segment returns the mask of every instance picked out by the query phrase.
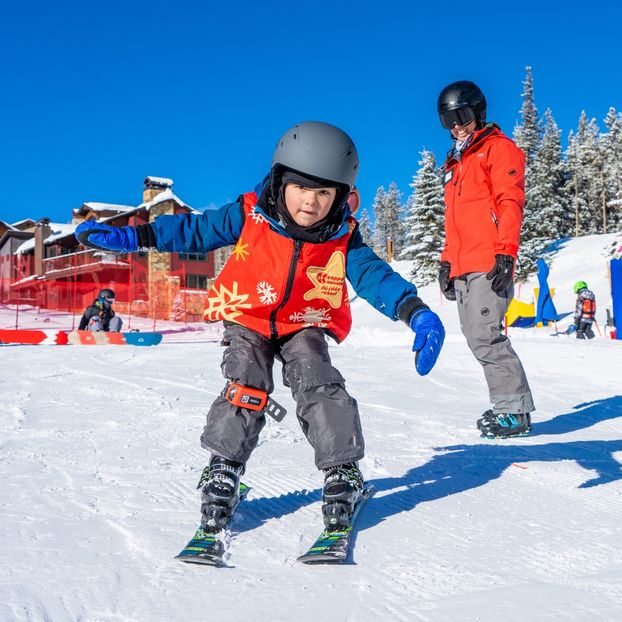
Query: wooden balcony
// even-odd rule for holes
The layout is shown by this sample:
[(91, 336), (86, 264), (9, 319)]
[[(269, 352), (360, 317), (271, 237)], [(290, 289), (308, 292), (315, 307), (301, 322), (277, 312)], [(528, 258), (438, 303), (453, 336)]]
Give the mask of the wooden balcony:
[(122, 255), (105, 251), (89, 249), (89, 250), (44, 259), (42, 263), (44, 274), (41, 276), (46, 280), (56, 280), (75, 277), (87, 273), (101, 272), (107, 270), (114, 269), (129, 270), (130, 266), (129, 258), (127, 254)]

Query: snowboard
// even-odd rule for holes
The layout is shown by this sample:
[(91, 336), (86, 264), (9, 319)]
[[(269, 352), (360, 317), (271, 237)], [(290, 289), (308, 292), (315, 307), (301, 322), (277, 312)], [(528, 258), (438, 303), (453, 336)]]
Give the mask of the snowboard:
[(162, 334), (155, 332), (110, 332), (96, 331), (98, 332), (76, 330), (67, 333), (67, 337), (68, 343), (75, 345), (122, 345), (145, 346), (154, 346), (159, 344), (162, 340)]
[(0, 329), (0, 343), (24, 344), (33, 345), (65, 345), (68, 343), (67, 332), (59, 330), (41, 330), (19, 329)]
[(366, 502), (375, 492), (375, 487), (370, 484), (366, 484), (352, 514), (348, 526), (342, 529), (332, 530), (324, 530), (309, 549), (306, 553), (297, 558), (297, 561), (306, 564), (336, 564), (345, 562), (348, 555), (352, 533), (357, 518), (361, 509)]

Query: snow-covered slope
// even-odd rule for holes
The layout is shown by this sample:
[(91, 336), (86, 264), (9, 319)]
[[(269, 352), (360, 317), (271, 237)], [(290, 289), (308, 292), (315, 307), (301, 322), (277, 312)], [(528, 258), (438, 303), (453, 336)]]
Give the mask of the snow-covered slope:
[[(441, 314), (449, 334), (438, 366), (425, 379), (415, 375), (409, 329), (384, 319), (361, 300), (354, 301), (355, 328), (346, 343), (330, 351), (359, 402), (368, 450), (361, 469), (379, 490), (362, 513), (350, 563), (343, 566), (300, 566), (294, 560), (313, 540), (321, 526), (319, 495), (322, 477), (314, 468), (311, 450), (297, 424), (291, 395), (277, 382), (275, 398), (291, 411), (281, 424), (269, 421), (244, 478), (253, 489), (236, 516), (228, 570), (184, 564), (173, 559), (193, 532), (199, 519), (198, 477), (208, 458), (198, 443), (205, 413), (224, 384), (219, 369), (222, 347), (206, 333), (186, 333), (184, 343), (169, 334), (158, 348), (2, 346), (3, 375), (0, 384), (0, 547), (0, 621), (286, 621), (521, 621), (619, 621), (622, 617), (622, 342), (601, 338), (588, 342), (552, 335), (552, 328), (510, 329), (510, 335), (529, 375), (537, 406), (533, 436), (501, 442), (480, 440), (474, 420), (488, 405), (484, 378), (460, 333), (454, 305), (440, 301), (437, 287), (427, 286), (420, 294)], [(563, 242), (551, 267), (550, 283), (559, 313), (573, 311), (573, 282), (583, 278), (597, 292), (601, 330), (609, 300), (605, 255), (616, 236), (596, 236)], [(530, 300), (535, 282), (521, 287), (521, 299)], [(11, 327), (11, 310), (0, 312), (1, 326)]]

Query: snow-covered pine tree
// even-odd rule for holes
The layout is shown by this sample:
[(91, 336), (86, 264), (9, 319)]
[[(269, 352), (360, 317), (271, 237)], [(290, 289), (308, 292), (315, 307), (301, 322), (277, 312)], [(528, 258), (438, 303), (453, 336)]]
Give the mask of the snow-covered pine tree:
[(373, 246), (373, 233), (370, 220), (369, 214), (366, 208), (363, 208), (359, 211), (361, 212), (357, 211), (356, 215), (359, 225), (359, 230), (363, 238), (364, 242), (370, 246)]
[(539, 206), (536, 200), (542, 192), (534, 186), (538, 182), (533, 170), (536, 157), (540, 149), (542, 137), (542, 129), (534, 99), (532, 68), (527, 65), (522, 96), (523, 100), (520, 112), (522, 122), (514, 128), (514, 139), (518, 147), (522, 149), (525, 154), (525, 202), (523, 220), (521, 231), (521, 242), (516, 274), (519, 278), (525, 277), (536, 270), (536, 262), (541, 253), (543, 242), (539, 234), (540, 222)]
[(521, 119), (521, 123), (514, 128), (514, 139), (516, 143), (525, 153), (526, 164), (529, 165), (534, 159), (540, 147), (542, 131), (537, 109), (535, 105), (532, 68), (529, 66), (526, 67), (526, 76), (523, 82), (522, 105), (520, 111)]
[(408, 211), (405, 222), (406, 226), (406, 245), (399, 257), (413, 259), (413, 267), (411, 273), (414, 282), (420, 286), (425, 285), (435, 280), (438, 274), (440, 255), (444, 242), (444, 212), (443, 189), (434, 154), (424, 149), (421, 153), (420, 165), (410, 185), (413, 191), (407, 202)]
[(622, 231), (622, 113), (618, 113), (611, 106), (604, 121), (608, 131), (601, 135), (601, 150), (603, 157), (603, 170), (605, 198), (607, 208), (606, 217), (606, 232)]
[(378, 217), (383, 214), (385, 209), (386, 197), (386, 192), (383, 186), (380, 186), (377, 191), (371, 208), (374, 216), (374, 227), (372, 239), (370, 241), (373, 250), (381, 257), (386, 258), (386, 240), (384, 231), (380, 231), (379, 222), (383, 222)]
[(374, 246), (377, 253), (386, 260), (387, 258), (387, 243), (389, 239), (392, 241), (393, 255), (395, 258), (404, 246), (404, 226), (402, 218), (402, 207), (401, 203), (402, 195), (395, 182), (391, 182), (387, 193), (382, 186), (377, 191), (373, 207), (375, 218), (375, 223)]
[(599, 130), (595, 119), (588, 120), (586, 112), (582, 110), (576, 135), (570, 134), (566, 157), (569, 174), (569, 186), (574, 217), (574, 235), (583, 235), (602, 232), (603, 219), (602, 215), (603, 181), (601, 173), (603, 168), (603, 161), (599, 139)]
[(543, 244), (547, 244), (563, 236), (571, 234), (572, 222), (572, 216), (569, 212), (570, 206), (566, 186), (566, 168), (562, 157), (561, 134), (549, 108), (544, 115), (544, 130), (540, 148), (535, 157), (531, 168), (532, 180), (530, 187), (530, 199), (532, 204), (536, 206), (537, 214), (534, 225), (534, 236), (542, 239)]

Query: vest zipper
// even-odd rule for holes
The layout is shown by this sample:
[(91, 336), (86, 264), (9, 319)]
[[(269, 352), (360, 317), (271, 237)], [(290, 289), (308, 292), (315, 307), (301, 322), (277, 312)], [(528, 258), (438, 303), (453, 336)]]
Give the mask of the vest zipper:
[(290, 264), (286, 285), (285, 292), (282, 300), (278, 306), (273, 310), (270, 316), (270, 331), (272, 339), (278, 339), (278, 334), (276, 326), (276, 317), (278, 313), (284, 306), (288, 300), (291, 292), (296, 269), (296, 265), (302, 248), (303, 242), (298, 240), (293, 240), (294, 246), (294, 250)]

